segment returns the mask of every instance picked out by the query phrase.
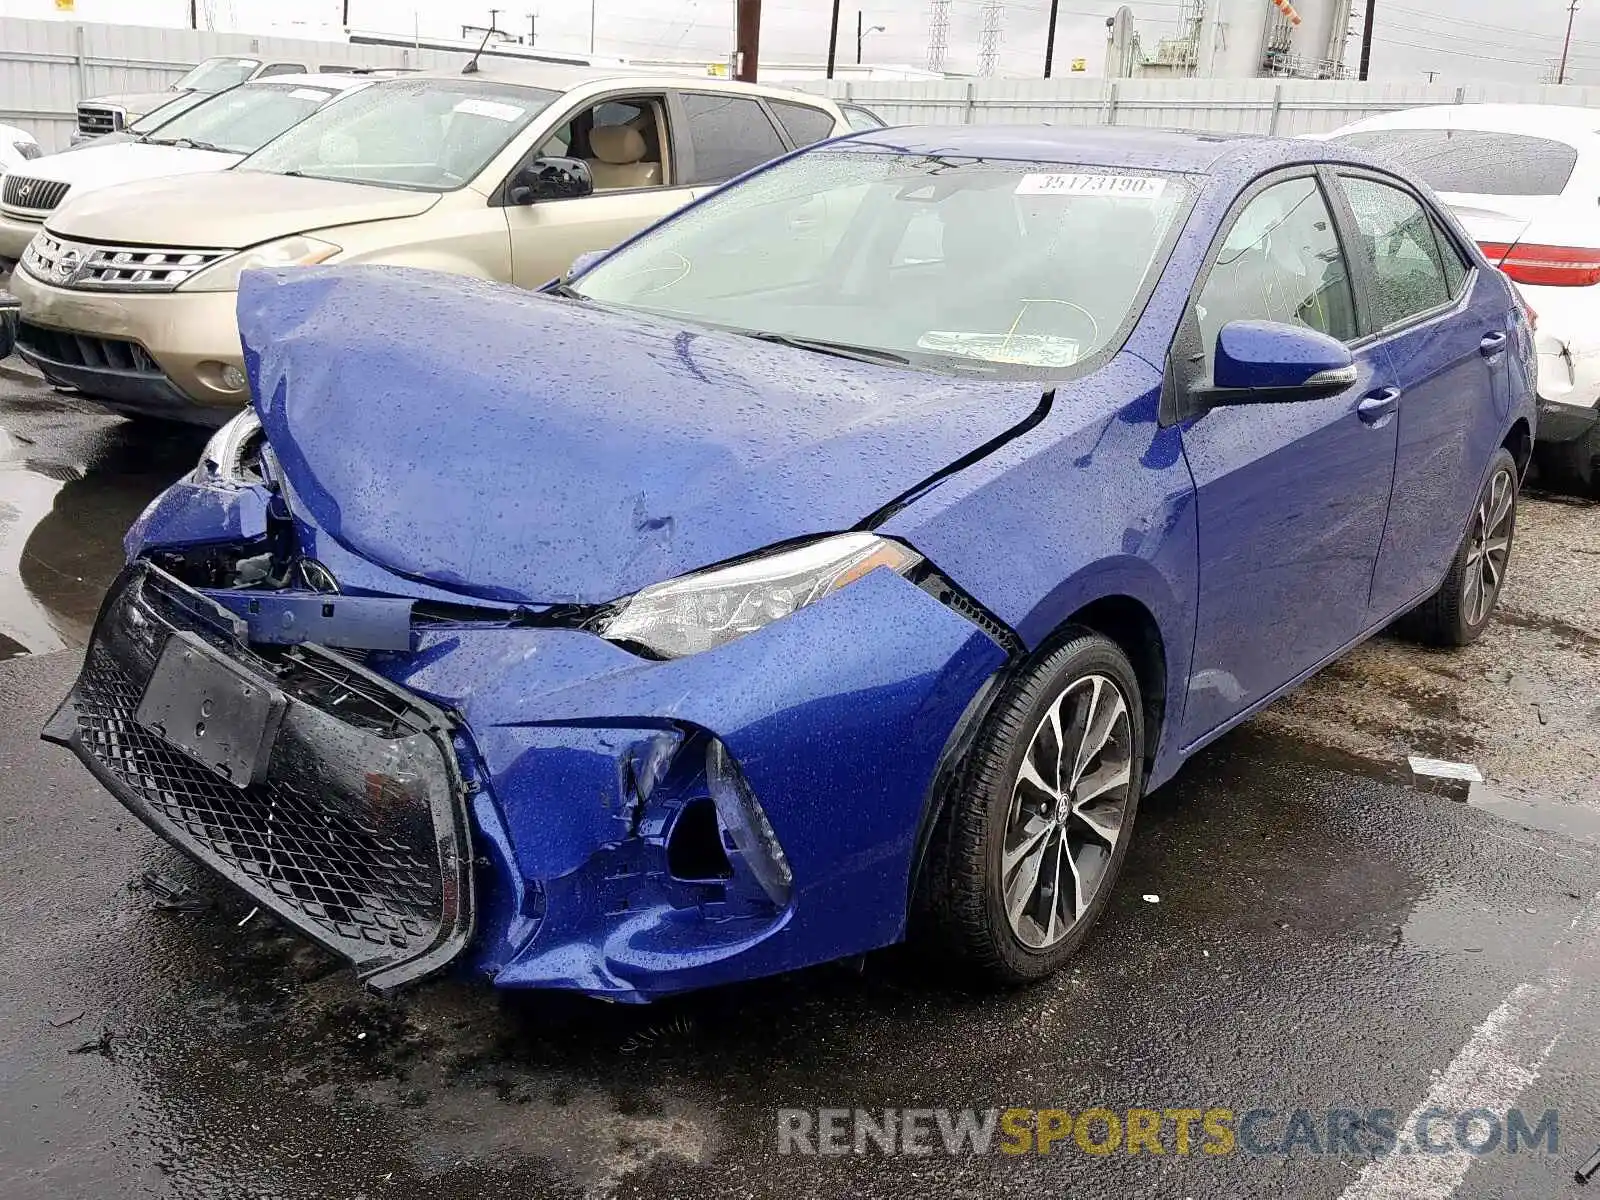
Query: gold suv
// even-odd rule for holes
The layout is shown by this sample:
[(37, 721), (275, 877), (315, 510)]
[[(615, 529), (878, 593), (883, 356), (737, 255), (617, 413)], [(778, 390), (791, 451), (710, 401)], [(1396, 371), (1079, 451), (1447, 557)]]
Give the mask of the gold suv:
[(579, 254), (612, 246), (712, 187), (775, 156), (877, 120), (860, 109), (847, 113), (823, 97), (706, 79), (621, 75), (588, 68), (492, 69), (471, 75), (419, 75), (377, 82), (324, 107), (229, 170), (205, 176), (152, 180), (98, 190), (57, 208), (25, 253), (10, 287), (22, 305), (17, 351), (51, 381), (122, 412), (217, 426), (248, 398), (234, 309), (239, 274), (248, 268), (327, 263), (375, 263), (420, 267), (536, 287), (563, 273)]

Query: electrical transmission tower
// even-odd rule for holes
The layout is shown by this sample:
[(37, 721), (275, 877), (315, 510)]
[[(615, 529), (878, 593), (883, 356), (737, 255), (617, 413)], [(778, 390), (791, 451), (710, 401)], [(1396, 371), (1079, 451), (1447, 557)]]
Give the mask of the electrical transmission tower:
[(927, 70), (933, 72), (943, 73), (947, 54), (950, 20), (950, 12), (952, 0), (930, 0), (928, 22)]
[(1004, 8), (1000, 0), (984, 0), (979, 46), (979, 76), (992, 77), (996, 72), (1003, 33)]

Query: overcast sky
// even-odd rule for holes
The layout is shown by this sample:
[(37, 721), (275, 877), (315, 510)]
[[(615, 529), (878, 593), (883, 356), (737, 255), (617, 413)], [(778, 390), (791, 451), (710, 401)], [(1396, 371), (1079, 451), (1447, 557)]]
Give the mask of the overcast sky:
[[(1374, 78), (1424, 81), (1431, 69), (1442, 82), (1500, 81), (1535, 82), (1554, 67), (1565, 27), (1568, 0), (1375, 0), (1378, 15), (1372, 67)], [(595, 0), (598, 53), (719, 60), (730, 50), (734, 0)], [(865, 10), (865, 24), (888, 27), (866, 38), (866, 60), (923, 65), (926, 57), (928, 0), (842, 0), (839, 54), (841, 61), (854, 60), (856, 11)], [(350, 0), (351, 23), (358, 28), (410, 33), (415, 22), (424, 34), (460, 36), (461, 23), (486, 23), (490, 4), (467, 0)], [(826, 56), (830, 0), (765, 0), (761, 56), (767, 60), (818, 61)], [(294, 22), (338, 26), (344, 0), (199, 0), (219, 28), (264, 32)], [(529, 14), (537, 12), (538, 45), (553, 49), (588, 49), (592, 0), (497, 0), (500, 27), (526, 34)], [(1019, 78), (1041, 73), (1048, 0), (1006, 0), (1000, 73)], [(1118, 5), (1108, 0), (1062, 0), (1056, 51), (1057, 67), (1064, 71), (1074, 57), (1087, 58), (1091, 74), (1102, 70), (1106, 18)], [(77, 19), (180, 25), (187, 23), (188, 0), (74, 0)], [(1600, 2), (1579, 6), (1569, 79), (1600, 84)], [(953, 0), (947, 69), (975, 71), (982, 0)], [(1131, 0), (1137, 27), (1147, 47), (1175, 31), (1180, 0)], [(0, 0), (0, 14), (19, 16), (55, 15), (55, 0)], [(1364, 0), (1355, 0), (1357, 26)]]

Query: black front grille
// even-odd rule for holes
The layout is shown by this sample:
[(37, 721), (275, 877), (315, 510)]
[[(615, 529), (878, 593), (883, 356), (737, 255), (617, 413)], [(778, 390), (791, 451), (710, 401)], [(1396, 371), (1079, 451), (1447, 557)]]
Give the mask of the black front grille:
[(0, 202), (9, 207), (38, 212), (50, 212), (60, 205), (70, 190), (70, 183), (30, 178), (14, 174), (6, 174), (0, 193)]
[[(399, 985), (449, 961), (470, 938), (472, 889), (461, 783), (441, 714), (347, 660), (316, 648), (300, 647), (269, 661), (234, 641), (225, 613), (146, 563), (126, 570), (103, 609), (79, 682), (46, 735), (69, 744), (126, 805), (157, 832), (353, 964), (366, 981), (381, 989)], [(291, 698), (265, 778), (248, 788), (237, 787), (135, 721), (142, 693), (168, 636), (183, 628), (224, 649), (248, 673)]]
[(126, 371), (159, 376), (164, 375), (147, 350), (136, 342), (60, 330), (20, 321), (16, 339), (22, 349), (51, 362), (69, 366), (100, 370)]

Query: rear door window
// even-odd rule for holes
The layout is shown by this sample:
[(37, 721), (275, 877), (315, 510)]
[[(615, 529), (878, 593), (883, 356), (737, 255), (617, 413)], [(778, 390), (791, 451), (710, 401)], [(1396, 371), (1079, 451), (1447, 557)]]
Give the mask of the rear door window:
[(1435, 215), (1430, 214), (1431, 221), (1443, 264), (1446, 281), (1451, 300), (1457, 298), (1470, 269), (1453, 239), (1447, 234)]
[(684, 93), (681, 98), (688, 122), (688, 138), (693, 152), (694, 178), (688, 182), (701, 184), (722, 182), (784, 153), (786, 147), (760, 104), (754, 98), (729, 94)]
[(1397, 129), (1360, 132), (1344, 135), (1336, 141), (1383, 154), (1439, 192), (1513, 196), (1557, 196), (1564, 190), (1577, 163), (1578, 151), (1564, 142), (1523, 134), (1454, 129)]
[(834, 129), (834, 118), (822, 109), (794, 102), (773, 100), (768, 102), (796, 147), (803, 147), (831, 137)]
[(1353, 255), (1362, 255), (1371, 271), (1376, 294), (1371, 297), (1375, 329), (1388, 329), (1447, 303), (1452, 293), (1433, 224), (1422, 205), (1409, 193), (1371, 179), (1341, 176), (1340, 182), (1355, 218), (1357, 228)]

